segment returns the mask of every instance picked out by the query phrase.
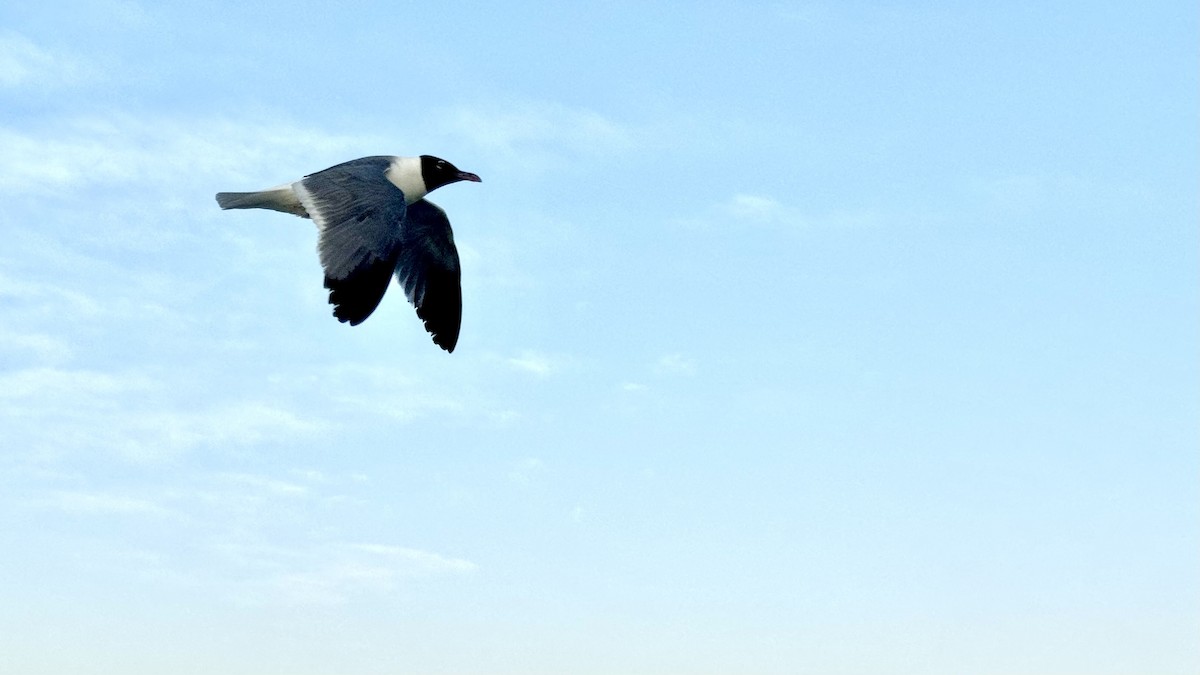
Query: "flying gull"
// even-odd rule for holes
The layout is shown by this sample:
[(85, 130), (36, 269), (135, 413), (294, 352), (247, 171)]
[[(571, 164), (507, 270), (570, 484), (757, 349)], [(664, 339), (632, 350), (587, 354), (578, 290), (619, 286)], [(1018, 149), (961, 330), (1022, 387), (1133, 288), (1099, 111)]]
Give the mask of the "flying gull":
[(450, 224), (444, 210), (423, 198), (434, 189), (459, 181), (481, 182), (479, 177), (436, 157), (424, 155), (417, 157), (374, 156), (348, 161), (284, 185), (256, 192), (220, 192), (215, 197), (221, 209), (265, 208), (313, 219), (318, 229), (318, 250), (333, 313), (338, 320), (355, 326), (367, 319), (379, 304), (394, 273), (436, 345), (452, 353), (458, 340), (461, 322), (461, 270)]

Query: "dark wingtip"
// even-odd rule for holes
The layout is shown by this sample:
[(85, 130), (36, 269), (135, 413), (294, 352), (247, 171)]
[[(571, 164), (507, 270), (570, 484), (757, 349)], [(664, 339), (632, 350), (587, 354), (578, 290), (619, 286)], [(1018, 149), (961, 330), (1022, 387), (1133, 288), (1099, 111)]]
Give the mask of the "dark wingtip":
[(333, 316), (343, 323), (348, 323), (352, 326), (357, 326), (367, 319), (379, 305), (388, 287), (394, 265), (383, 261), (375, 261), (372, 265), (345, 279), (335, 279), (325, 276), (324, 287), (330, 290), (329, 301), (333, 306)]
[(420, 302), (416, 307), (416, 313), (423, 322), (434, 343), (446, 351), (451, 353), (455, 348), (461, 331), (462, 302), (461, 290), (456, 272), (431, 272), (429, 282), (425, 289)]
[(452, 319), (445, 313), (431, 316), (428, 311), (417, 310), (419, 317), (423, 319), (425, 327), (435, 344), (447, 352), (452, 353), (456, 347), (460, 331), (461, 307), (458, 313), (458, 319)]

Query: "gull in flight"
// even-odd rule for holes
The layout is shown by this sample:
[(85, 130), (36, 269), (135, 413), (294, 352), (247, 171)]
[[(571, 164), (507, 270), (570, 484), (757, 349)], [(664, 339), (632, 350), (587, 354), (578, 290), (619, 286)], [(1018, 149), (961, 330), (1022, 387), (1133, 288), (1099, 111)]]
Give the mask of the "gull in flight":
[(265, 208), (313, 219), (318, 229), (318, 252), (335, 318), (355, 326), (369, 317), (381, 301), (394, 274), (436, 345), (452, 353), (458, 340), (461, 323), (461, 270), (450, 224), (444, 210), (423, 198), (434, 189), (460, 181), (480, 182), (480, 178), (436, 157), (425, 155), (417, 157), (375, 156), (351, 160), (278, 187), (252, 192), (220, 192), (215, 197), (221, 209)]

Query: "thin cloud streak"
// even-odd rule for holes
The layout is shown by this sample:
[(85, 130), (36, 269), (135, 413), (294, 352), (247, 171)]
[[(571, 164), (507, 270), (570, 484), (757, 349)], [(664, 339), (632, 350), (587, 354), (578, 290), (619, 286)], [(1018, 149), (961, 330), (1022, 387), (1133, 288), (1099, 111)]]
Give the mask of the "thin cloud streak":
[(547, 377), (555, 371), (555, 365), (552, 359), (546, 355), (532, 351), (524, 351), (518, 356), (507, 359), (506, 363), (514, 369), (535, 375), (542, 378)]
[(147, 515), (159, 517), (173, 514), (171, 510), (167, 509), (152, 501), (142, 498), (99, 492), (60, 491), (52, 493), (49, 497), (34, 502), (34, 505), (55, 510), (74, 515)]
[(225, 476), (227, 481), (247, 486), (278, 496), (301, 497), (306, 495), (309, 491), (307, 487), (295, 483), (267, 477), (249, 474), (238, 473)]
[(679, 353), (671, 353), (660, 357), (654, 365), (653, 370), (657, 375), (688, 376), (695, 375), (696, 371), (696, 365), (693, 359)]
[(255, 179), (281, 182), (293, 177), (290, 172), (311, 171), (314, 163), (339, 161), (356, 147), (370, 144), (370, 139), (328, 133), (282, 120), (237, 120), (222, 118), (139, 117), (125, 114), (56, 119), (35, 130), (0, 127), (0, 146), (6, 149), (0, 157), (0, 194), (58, 195), (64, 189), (102, 185), (135, 184), (142, 190), (180, 184), (192, 185), (219, 180), (233, 183)]
[(15, 447), (25, 447), (42, 456), (55, 457), (86, 451), (103, 450), (133, 462), (161, 461), (203, 446), (240, 446), (323, 433), (329, 425), (321, 420), (307, 419), (276, 405), (250, 400), (197, 410), (167, 406), (155, 400), (169, 385), (139, 372), (106, 372), (93, 370), (40, 367), (0, 374), (0, 416)]
[(0, 354), (24, 354), (31, 358), (37, 364), (58, 365), (70, 360), (74, 352), (71, 346), (63, 339), (53, 335), (37, 332), (23, 332), (8, 330), (0, 330)]
[(692, 220), (682, 220), (678, 222), (697, 224), (704, 227), (716, 227), (731, 221), (749, 226), (774, 227), (796, 229), (833, 229), (875, 227), (884, 223), (880, 213), (871, 210), (845, 209), (832, 210), (822, 213), (811, 213), (803, 211), (767, 194), (739, 192), (710, 208), (708, 215)]
[(440, 123), (451, 136), (467, 138), (482, 151), (494, 156), (494, 162), (504, 163), (510, 167), (519, 166), (523, 173), (541, 173), (550, 165), (557, 166), (573, 157), (603, 157), (629, 152), (637, 146), (634, 132), (629, 128), (595, 111), (567, 106), (560, 103), (547, 101), (526, 101), (504, 105), (462, 106), (443, 111)]
[(509, 481), (522, 486), (527, 486), (533, 483), (535, 479), (545, 471), (545, 464), (541, 459), (534, 457), (527, 457), (518, 461), (508, 474)]
[(256, 557), (245, 558), (242, 565), (269, 572), (243, 583), (239, 601), (250, 604), (323, 605), (341, 605), (359, 597), (376, 597), (395, 593), (423, 578), (471, 574), (479, 570), (478, 565), (468, 560), (414, 548), (376, 543), (327, 543), (305, 548), (259, 548)]
[(8, 31), (0, 34), (0, 88), (25, 88), (52, 89), (88, 81), (94, 82), (101, 74), (77, 57), (51, 51), (40, 46), (25, 36), (15, 32)]

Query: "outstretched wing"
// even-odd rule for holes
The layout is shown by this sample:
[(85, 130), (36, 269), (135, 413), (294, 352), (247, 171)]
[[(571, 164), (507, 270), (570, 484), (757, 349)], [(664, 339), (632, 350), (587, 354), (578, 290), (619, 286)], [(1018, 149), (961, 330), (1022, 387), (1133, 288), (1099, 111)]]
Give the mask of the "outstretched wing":
[(407, 215), (404, 194), (384, 176), (391, 159), (386, 157), (368, 157), (347, 162), (307, 176), (292, 186), (301, 203), (318, 227), (318, 250), (335, 316), (341, 321), (356, 325), (362, 322), (375, 310), (385, 293), (401, 247), (401, 224)]
[(401, 243), (395, 269), (397, 279), (436, 344), (449, 352), (454, 351), (460, 332), (462, 311), (461, 272), (458, 254), (448, 218), (441, 208), (426, 200), (420, 200), (408, 205), (407, 217), (401, 230)]

